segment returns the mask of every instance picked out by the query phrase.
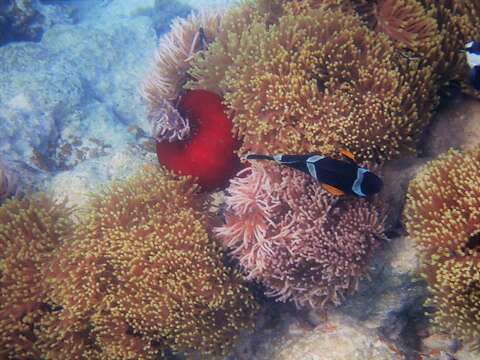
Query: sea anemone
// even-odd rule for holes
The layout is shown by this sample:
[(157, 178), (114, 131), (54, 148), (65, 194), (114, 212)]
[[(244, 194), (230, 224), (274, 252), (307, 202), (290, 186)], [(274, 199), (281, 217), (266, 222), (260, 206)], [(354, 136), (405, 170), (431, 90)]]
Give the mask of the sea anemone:
[(463, 153), (456, 150), (451, 150), (430, 163), (410, 182), (404, 215), (408, 232), (414, 238), (418, 248), (428, 264), (434, 265), (438, 262), (442, 262), (451, 258), (452, 254), (459, 255), (464, 255), (468, 241), (475, 234), (480, 231), (480, 214), (478, 210), (480, 206), (480, 146)]
[(226, 185), (226, 181), (239, 169), (239, 161), (234, 152), (238, 146), (231, 130), (231, 122), (222, 103), (222, 98), (216, 94), (205, 91), (184, 91), (183, 86), (189, 78), (187, 72), (194, 54), (205, 49), (215, 38), (219, 30), (221, 11), (212, 11), (190, 16), (186, 19), (175, 20), (169, 33), (163, 37), (157, 50), (154, 67), (146, 79), (143, 88), (143, 95), (148, 107), (148, 118), (151, 125), (153, 138), (157, 141), (157, 154), (160, 163), (177, 174), (195, 176), (204, 190), (212, 190)]
[[(465, 54), (459, 52), (468, 41), (474, 40), (480, 37), (480, 31), (477, 25), (480, 8), (477, 1), (470, 0), (458, 2), (448, 0), (444, 1), (430, 0), (426, 1), (410, 0), (380, 0), (373, 8), (373, 17), (367, 12), (367, 17), (375, 30), (387, 34), (394, 42), (395, 47), (399, 49), (403, 57), (409, 61), (420, 61), (423, 66), (432, 67), (437, 77), (436, 84), (447, 89), (452, 83), (459, 82), (467, 93), (472, 93), (472, 89), (468, 75)], [(360, 15), (365, 19), (365, 14), (360, 11)]]
[(225, 107), (222, 103), (222, 99), (216, 94), (203, 90), (189, 90), (181, 98), (179, 105), (179, 110), (182, 117), (187, 119), (192, 130), (191, 134), (183, 140), (171, 142), (165, 140), (157, 142), (156, 149), (159, 162), (168, 169), (180, 175), (190, 175), (196, 177), (196, 181), (201, 185), (204, 190), (213, 190), (227, 185), (228, 181), (240, 168), (240, 162), (235, 152), (239, 145), (232, 133), (232, 121), (227, 117)]
[(474, 346), (472, 347), (480, 350), (480, 257), (478, 253), (471, 257), (454, 258), (446, 261), (440, 264), (434, 273), (435, 281), (430, 283), (431, 298), (427, 300), (426, 305), (435, 307), (433, 322), (440, 330), (452, 333), (459, 338)]
[(434, 306), (437, 310), (433, 315), (434, 322), (442, 329), (450, 332), (467, 342), (478, 344), (480, 327), (480, 309), (478, 305), (480, 294), (478, 284), (478, 269), (480, 265), (480, 257), (478, 251), (480, 243), (480, 175), (480, 146), (463, 153), (455, 150), (451, 150), (428, 164), (410, 183), (404, 213), (407, 230), (414, 240), (421, 256), (422, 273), (426, 280), (432, 296), (428, 303)]
[[(240, 32), (217, 35), (217, 40), (205, 51), (195, 58), (190, 74), (195, 79), (186, 85), (192, 88), (208, 88), (215, 82), (225, 98), (226, 105), (234, 114), (234, 129), (243, 141), (240, 153), (256, 152), (267, 153), (302, 153), (317, 152), (329, 147), (344, 147), (356, 154), (360, 159), (383, 160), (414, 150), (418, 138), (429, 119), (436, 102), (433, 70), (428, 67), (419, 67), (418, 63), (406, 64), (400, 69), (397, 52), (391, 40), (385, 35), (370, 30), (350, 6), (350, 12), (344, 1), (312, 5), (308, 2), (285, 2), (282, 15), (273, 27), (264, 20), (269, 17), (247, 7), (250, 21), (226, 15), (222, 22), (222, 31), (238, 28)], [(220, 61), (229, 64), (226, 68)]]
[(58, 310), (45, 319), (38, 335), (41, 349), (46, 358), (79, 357), (84, 353), (90, 354), (91, 358), (112, 359), (153, 359), (170, 351), (192, 354), (198, 352), (204, 355), (226, 353), (240, 330), (248, 324), (257, 305), (236, 272), (224, 266), (221, 253), (208, 234), (211, 219), (206, 215), (204, 197), (198, 194), (198, 186), (189, 178), (178, 178), (155, 169), (148, 169), (128, 181), (111, 185), (109, 189), (93, 197), (85, 217), (72, 236), (72, 240), (60, 247), (46, 274), (50, 293), (50, 306)]
[(312, 305), (339, 304), (346, 294), (356, 289), (359, 279), (365, 274), (367, 264), (384, 237), (385, 216), (375, 201), (363, 199), (336, 199), (323, 190), (320, 184), (308, 175), (292, 169), (270, 165), (255, 164), (239, 173), (231, 182), (226, 198), (225, 225), (215, 228), (215, 232), (223, 244), (239, 262), (247, 277), (263, 284), (267, 290), (266, 294), (280, 301), (293, 300), (297, 306)]
[(188, 136), (190, 130), (186, 119), (182, 118), (179, 113), (175, 111), (179, 97), (183, 92), (183, 86), (188, 79), (187, 72), (194, 54), (215, 38), (218, 31), (221, 14), (219, 10), (190, 15), (187, 19), (178, 18), (174, 19), (169, 33), (162, 37), (156, 52), (155, 59), (152, 69), (146, 77), (142, 90), (142, 94), (148, 107), (148, 119), (152, 128), (152, 136), (158, 141), (169, 140), (167, 141), (181, 140)]
[(375, 30), (387, 34), (390, 38), (396, 42), (396, 46), (403, 49), (411, 51), (413, 56), (420, 56), (429, 60), (430, 63), (437, 61), (440, 55), (439, 50), (441, 39), (441, 34), (438, 27), (436, 19), (432, 16), (434, 12), (432, 10), (428, 10), (420, 3), (416, 0), (380, 0), (377, 4), (375, 14), (376, 23)]
[(72, 223), (68, 217), (70, 212), (62, 202), (55, 202), (43, 194), (37, 194), (21, 199), (17, 198), (6, 201), (0, 208), (0, 359), (31, 359), (40, 357), (38, 350), (35, 343), (36, 339), (35, 332), (39, 325), (40, 321), (49, 311), (47, 304), (47, 293), (42, 285), (44, 263), (51, 259), (55, 250), (72, 230)]
[(466, 43), (480, 38), (480, 29), (478, 25), (478, 20), (480, 16), (480, 3), (475, 0), (465, 0), (461, 1), (449, 0), (426, 0), (425, 5), (435, 10), (434, 17), (442, 34), (441, 45), (443, 63), (438, 71), (442, 76), (441, 85), (448, 84), (448, 82), (459, 82), (464, 92), (471, 95), (478, 97), (480, 93), (478, 91), (474, 91), (469, 78), (465, 54), (459, 51), (464, 48)]
[[(190, 64), (191, 66), (188, 71), (190, 79), (184, 86), (188, 88), (203, 89), (208, 90), (222, 96), (226, 93), (224, 81), (227, 69), (234, 65), (234, 58), (238, 51), (243, 35), (254, 22), (262, 22), (265, 18), (264, 12), (269, 15), (273, 7), (281, 12), (282, 7), (272, 1), (262, 1), (263, 5), (252, 2), (242, 2), (235, 6), (230, 7), (222, 18), (220, 31), (216, 35), (215, 40), (210, 44), (207, 49), (193, 58)], [(261, 8), (263, 12), (256, 11), (257, 7)]]

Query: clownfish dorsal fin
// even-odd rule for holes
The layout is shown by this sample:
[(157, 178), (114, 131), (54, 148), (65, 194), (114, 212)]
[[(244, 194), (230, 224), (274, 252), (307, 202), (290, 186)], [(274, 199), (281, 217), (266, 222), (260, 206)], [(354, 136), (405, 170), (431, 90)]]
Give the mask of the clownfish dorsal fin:
[(321, 185), (323, 189), (332, 195), (337, 196), (341, 196), (345, 195), (345, 192), (333, 186), (326, 184), (322, 183)]
[(341, 155), (342, 155), (350, 160), (354, 162), (356, 161), (354, 156), (351, 152), (347, 150), (342, 148), (341, 150), (340, 148), (340, 151)]

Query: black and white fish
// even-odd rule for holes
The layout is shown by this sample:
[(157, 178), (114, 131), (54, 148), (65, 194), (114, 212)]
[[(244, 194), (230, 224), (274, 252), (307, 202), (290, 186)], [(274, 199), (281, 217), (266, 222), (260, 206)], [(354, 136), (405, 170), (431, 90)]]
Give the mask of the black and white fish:
[(308, 174), (320, 182), (322, 187), (331, 194), (336, 196), (351, 195), (363, 197), (377, 193), (382, 189), (383, 183), (379, 177), (367, 169), (359, 166), (351, 153), (345, 150), (341, 150), (341, 154), (344, 156), (345, 160), (339, 160), (329, 157), (321, 155), (285, 155), (281, 154), (272, 156), (252, 154), (246, 157), (247, 160), (272, 160), (280, 164), (299, 170)]
[(480, 90), (480, 41), (469, 41), (465, 46), (465, 50), (466, 54), (467, 62), (470, 68), (470, 75), (471, 81), (475, 89)]

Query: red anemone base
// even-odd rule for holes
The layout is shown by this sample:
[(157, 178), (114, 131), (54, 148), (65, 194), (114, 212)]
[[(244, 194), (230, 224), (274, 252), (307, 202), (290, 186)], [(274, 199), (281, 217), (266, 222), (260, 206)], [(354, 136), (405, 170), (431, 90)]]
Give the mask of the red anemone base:
[(198, 182), (204, 190), (210, 191), (228, 185), (228, 179), (234, 176), (241, 166), (240, 162), (234, 150), (238, 149), (238, 142), (232, 135), (232, 123), (226, 115), (226, 109), (222, 103), (222, 97), (205, 90), (192, 90), (187, 92), (182, 96), (178, 111), (189, 120), (191, 130), (187, 139), (171, 143), (167, 141), (157, 142), (156, 150), (159, 163), (179, 175), (190, 175), (198, 178)]

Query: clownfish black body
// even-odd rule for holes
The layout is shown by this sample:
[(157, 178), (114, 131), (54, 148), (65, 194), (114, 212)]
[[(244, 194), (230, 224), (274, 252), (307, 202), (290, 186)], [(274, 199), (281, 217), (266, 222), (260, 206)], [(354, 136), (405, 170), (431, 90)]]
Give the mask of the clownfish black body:
[(472, 84), (476, 90), (480, 90), (480, 42), (476, 41), (471, 41), (465, 45), (465, 50), (466, 54), (467, 62), (470, 68), (470, 76)]
[(351, 195), (361, 197), (378, 193), (381, 189), (383, 184), (381, 179), (376, 175), (367, 169), (357, 165), (352, 154), (346, 150), (342, 150), (341, 153), (346, 160), (339, 160), (321, 155), (276, 155), (272, 156), (262, 155), (247, 155), (246, 160), (272, 160), (278, 163), (301, 171), (308, 174), (320, 182), (323, 188), (331, 194), (336, 196)]

